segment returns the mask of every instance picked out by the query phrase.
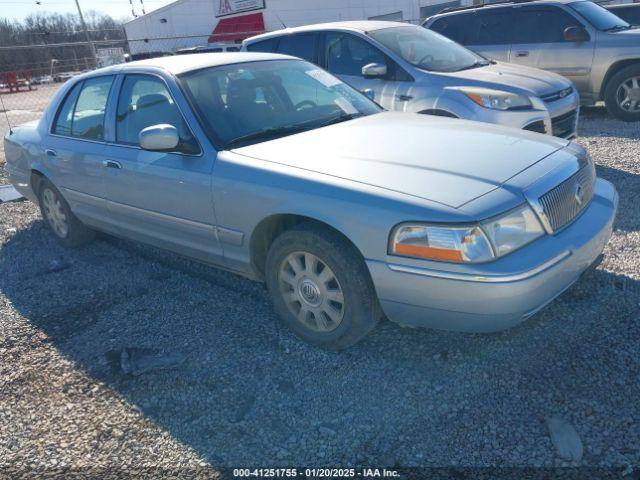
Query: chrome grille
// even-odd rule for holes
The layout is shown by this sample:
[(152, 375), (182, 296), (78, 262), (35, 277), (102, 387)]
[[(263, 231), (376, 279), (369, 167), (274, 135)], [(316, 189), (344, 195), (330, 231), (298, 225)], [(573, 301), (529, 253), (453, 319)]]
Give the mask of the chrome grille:
[(593, 197), (595, 180), (595, 168), (593, 163), (589, 162), (580, 169), (580, 170), (557, 186), (540, 197), (539, 202), (552, 230), (555, 232), (563, 228), (575, 219), (588, 205)]

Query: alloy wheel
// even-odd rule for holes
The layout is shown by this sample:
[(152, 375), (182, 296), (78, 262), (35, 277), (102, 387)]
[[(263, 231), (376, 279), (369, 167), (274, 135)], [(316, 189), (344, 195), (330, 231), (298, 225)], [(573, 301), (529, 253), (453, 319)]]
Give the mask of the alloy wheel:
[(640, 76), (633, 76), (622, 82), (619, 86), (616, 93), (616, 98), (619, 106), (622, 110), (633, 113), (640, 112)]

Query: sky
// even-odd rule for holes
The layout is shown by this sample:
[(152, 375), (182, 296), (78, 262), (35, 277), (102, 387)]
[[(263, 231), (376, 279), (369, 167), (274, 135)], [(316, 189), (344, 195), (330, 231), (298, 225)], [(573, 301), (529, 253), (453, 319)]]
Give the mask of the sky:
[[(0, 0), (0, 17), (20, 20), (32, 13), (49, 11), (63, 13), (77, 13), (75, 0)], [(84, 13), (90, 10), (102, 12), (111, 16), (115, 19), (132, 18), (131, 7), (130, 0), (79, 0), (80, 5)], [(147, 14), (151, 11), (173, 2), (175, 0), (142, 0)], [(135, 12), (139, 15), (142, 15), (141, 0), (132, 0)]]

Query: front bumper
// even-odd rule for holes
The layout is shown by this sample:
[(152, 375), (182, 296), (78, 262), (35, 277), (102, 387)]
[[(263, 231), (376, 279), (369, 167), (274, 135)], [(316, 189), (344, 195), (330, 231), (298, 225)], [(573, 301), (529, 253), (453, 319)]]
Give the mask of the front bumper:
[(578, 93), (575, 91), (563, 98), (548, 102), (532, 97), (533, 109), (529, 110), (502, 111), (483, 108), (476, 109), (473, 120), (505, 125), (534, 132), (554, 135), (569, 139), (575, 138), (577, 134), (580, 102)]
[(388, 318), (400, 324), (449, 330), (475, 332), (499, 331), (520, 323), (541, 309), (572, 285), (588, 267), (598, 259), (611, 235), (617, 208), (618, 195), (611, 183), (598, 178), (594, 196), (590, 206), (571, 225), (555, 235), (548, 235), (513, 253), (493, 262), (469, 267), (467, 272), (461, 270), (449, 271), (426, 268), (419, 264), (393, 263), (368, 260), (367, 263), (382, 307)]

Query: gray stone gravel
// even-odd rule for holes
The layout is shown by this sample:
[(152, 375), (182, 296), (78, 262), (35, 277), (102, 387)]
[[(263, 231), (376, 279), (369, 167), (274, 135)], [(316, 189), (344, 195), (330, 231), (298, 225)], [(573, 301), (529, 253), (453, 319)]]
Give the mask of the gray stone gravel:
[[(341, 466), (366, 464), (380, 466), (568, 466), (608, 467), (629, 474), (640, 467), (640, 158), (640, 126), (611, 120), (599, 109), (584, 111), (580, 141), (595, 157), (600, 175), (614, 182), (620, 193), (620, 213), (603, 263), (539, 314), (518, 327), (498, 334), (476, 335), (401, 328), (386, 321), (361, 343), (343, 353), (327, 353), (306, 345), (278, 326), (262, 285), (143, 246), (104, 237), (87, 248), (63, 251), (43, 228), (36, 206), (26, 203), (0, 204), (0, 471), (7, 466), (50, 468), (64, 466), (202, 468), (209, 472), (220, 466)], [(108, 354), (128, 348), (144, 349), (183, 359), (174, 366), (131, 376), (113, 367)], [(550, 417), (561, 419), (575, 428), (584, 449), (580, 462), (568, 462), (558, 457), (544, 420)]]

